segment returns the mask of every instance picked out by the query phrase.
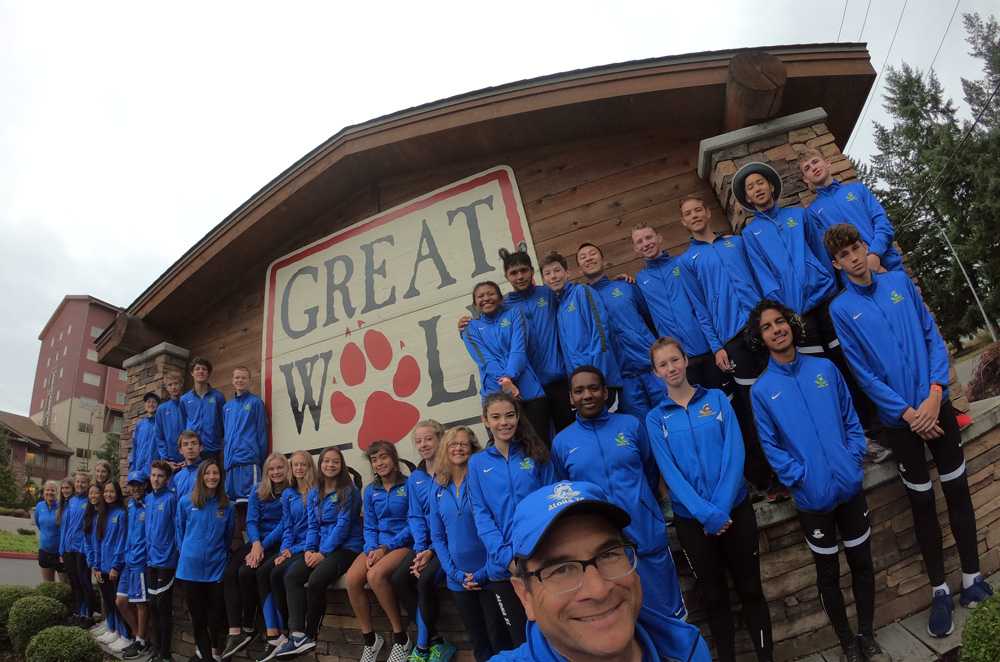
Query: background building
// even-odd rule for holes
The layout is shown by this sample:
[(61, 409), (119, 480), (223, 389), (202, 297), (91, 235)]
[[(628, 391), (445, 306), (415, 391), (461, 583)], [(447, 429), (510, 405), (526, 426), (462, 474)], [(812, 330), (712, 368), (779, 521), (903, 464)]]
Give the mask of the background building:
[(0, 410), (0, 434), (5, 435), (10, 453), (10, 467), (18, 487), (23, 487), (29, 479), (39, 488), (48, 479), (60, 480), (67, 475), (69, 468), (69, 460), (75, 454), (54, 435), (27, 417)]
[(41, 344), (29, 408), (31, 420), (48, 430), (73, 451), (69, 469), (88, 468), (90, 459), (105, 443), (107, 433), (121, 434), (127, 384), (124, 371), (99, 364), (95, 341), (112, 322), (122, 309), (88, 295), (66, 295), (38, 336)]

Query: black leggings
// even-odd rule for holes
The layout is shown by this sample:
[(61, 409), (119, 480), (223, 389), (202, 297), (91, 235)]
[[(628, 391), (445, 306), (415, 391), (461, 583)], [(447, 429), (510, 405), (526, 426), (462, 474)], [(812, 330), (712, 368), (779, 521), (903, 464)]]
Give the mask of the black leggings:
[(152, 639), (154, 640), (153, 649), (154, 655), (169, 659), (171, 655), (172, 617), (172, 590), (175, 569), (171, 568), (165, 568), (147, 567), (146, 573), (147, 581), (147, 592), (149, 597)]
[(535, 431), (538, 435), (547, 445), (551, 446), (551, 440), (550, 423), (551, 419), (548, 400), (544, 397), (540, 397), (530, 400), (522, 400), (521, 405), (525, 415)]
[(732, 375), (732, 403), (742, 434), (745, 450), (744, 477), (759, 490), (765, 490), (772, 482), (773, 472), (762, 450), (753, 416), (750, 394), (751, 388), (766, 366), (765, 362), (748, 347), (744, 330), (726, 344), (724, 348), (734, 368)]
[(499, 612), (496, 600), (492, 594), (483, 590), (465, 591), (451, 591), (459, 613), (471, 641), (476, 662), (484, 662), (501, 651), (513, 648), (508, 629)]
[(265, 550), (263, 558), (256, 568), (251, 568), (245, 564), (245, 557), (251, 550), (252, 544), (248, 543), (232, 554), (223, 576), (228, 626), (232, 628), (240, 627), (249, 630), (255, 627), (259, 605), (263, 602), (259, 599), (257, 574), (259, 570), (276, 555), (276, 550)]
[(326, 596), (328, 587), (344, 575), (353, 563), (359, 552), (346, 549), (339, 549), (325, 556), (319, 564), (311, 568), (306, 565), (304, 558), (295, 561), (284, 575), (284, 583), (288, 613), (288, 628), (290, 632), (304, 631), (309, 637), (315, 639), (326, 607)]
[(187, 608), (190, 615), (195, 642), (202, 660), (213, 660), (212, 649), (221, 650), (226, 633), (225, 622), (225, 605), (223, 582), (206, 582), (179, 580), (184, 590)]
[(525, 642), (527, 618), (522, 604), (513, 589), (510, 580), (505, 581), (490, 581), (483, 585), (482, 592), (490, 596), (495, 615), (496, 627), (501, 632), (506, 632), (510, 648), (503, 648), (507, 650), (516, 648)]
[(410, 568), (417, 553), (411, 550), (393, 572), (391, 576), (391, 582), (398, 599), (405, 608), (409, 617), (414, 624), (422, 623), (426, 629), (428, 640), (424, 642), (419, 641), (420, 631), (418, 624), (418, 645), (426, 644), (438, 635), (436, 627), (438, 608), (436, 592), (441, 566), (437, 557), (433, 556), (421, 573), (419, 578), (411, 575)]
[[(285, 577), (291, 567), (301, 560), (304, 556), (304, 552), (299, 552), (294, 554), (288, 559), (277, 565), (274, 564), (272, 559), (269, 574), (271, 598), (275, 607), (287, 624), (289, 618), (288, 603), (285, 588)], [(266, 595), (261, 594), (261, 603), (266, 599)], [(260, 586), (260, 578), (258, 572), (258, 586)]]
[(129, 632), (127, 624), (118, 611), (116, 605), (116, 598), (118, 583), (117, 579), (112, 580), (107, 573), (101, 573), (102, 582), (98, 585), (102, 603), (102, 610), (104, 614), (106, 624), (117, 623), (119, 632)]
[(70, 583), (74, 608), (80, 615), (90, 617), (95, 610), (97, 605), (97, 597), (93, 588), (91, 577), (91, 571), (87, 564), (85, 555), (81, 552), (66, 552), (63, 557), (65, 567)]
[(704, 597), (709, 617), (709, 627), (716, 644), (718, 659), (723, 662), (735, 661), (735, 627), (729, 599), (729, 590), (726, 575), (727, 569), (740, 598), (745, 622), (759, 661), (771, 661), (773, 654), (772, 630), (768, 606), (761, 587), (757, 526), (752, 504), (746, 499), (731, 511), (732, 526), (722, 535), (708, 535), (699, 521), (689, 518), (675, 517), (675, 525), (679, 540), (697, 581), (698, 590)]
[(961, 434), (952, 405), (947, 401), (943, 401), (940, 409), (938, 423), (944, 432), (943, 437), (926, 442), (907, 428), (885, 428), (884, 438), (899, 464), (900, 476), (906, 488), (914, 518), (914, 530), (927, 570), (931, 585), (938, 586), (945, 582), (941, 527), (937, 517), (934, 494), (925, 454), (925, 446), (929, 448), (937, 468), (949, 515), (950, 524), (959, 554), (962, 572), (970, 574), (979, 573), (980, 565), (977, 547), (976, 519), (969, 489), (964, 456), (961, 446)]
[(543, 386), (554, 431), (556, 433), (575, 422), (575, 415), (570, 405), (568, 380), (562, 379)]
[(875, 594), (873, 561), (871, 554), (869, 511), (863, 491), (858, 493), (850, 500), (827, 512), (799, 511), (799, 519), (808, 545), (812, 552), (817, 574), (817, 584), (823, 606), (840, 641), (847, 642), (854, 638), (847, 616), (843, 594), (840, 587), (840, 575), (838, 535), (843, 544), (846, 558), (851, 571), (852, 585), (857, 613), (859, 633), (868, 636), (873, 635), (874, 601)]

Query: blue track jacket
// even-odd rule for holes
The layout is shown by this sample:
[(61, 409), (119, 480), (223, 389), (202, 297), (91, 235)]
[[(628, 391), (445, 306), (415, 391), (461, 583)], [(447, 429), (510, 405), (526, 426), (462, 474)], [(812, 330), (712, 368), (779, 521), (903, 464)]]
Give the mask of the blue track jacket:
[(915, 409), (929, 396), (931, 383), (942, 385), (944, 399), (948, 398), (949, 366), (948, 351), (935, 322), (911, 280), (903, 270), (878, 274), (872, 274), (873, 282), (871, 286), (861, 286), (848, 281), (844, 291), (831, 303), (830, 312), (845, 354), (860, 386), (875, 404), (882, 422), (891, 427), (908, 427), (901, 416), (910, 407)]
[(183, 462), (178, 446), (178, 438), (187, 421), (187, 416), (182, 407), (181, 398), (175, 400), (169, 399), (163, 401), (157, 408), (154, 419), (157, 432), (157, 459), (164, 459), (173, 462)]
[(153, 416), (142, 416), (137, 423), (132, 436), (133, 444), (128, 457), (128, 470), (130, 478), (134, 472), (144, 480), (148, 479), (152, 462), (157, 452), (158, 436)]
[(559, 302), (557, 318), (559, 343), (567, 374), (571, 374), (574, 369), (583, 365), (591, 365), (600, 369), (605, 376), (608, 386), (618, 387), (622, 384), (618, 361), (611, 344), (610, 329), (608, 322), (608, 314), (601, 297), (588, 285), (567, 282), (558, 296)]
[(509, 578), (509, 565), (513, 558), (511, 534), (513, 515), (517, 504), (527, 495), (539, 488), (557, 482), (553, 462), (537, 463), (525, 455), (522, 444), (516, 441), (510, 443), (508, 458), (504, 457), (493, 444), (470, 458), (467, 480), (477, 531), (488, 552), (488, 575), (490, 579), (499, 581)]
[(175, 471), (170, 480), (170, 487), (177, 495), (178, 499), (190, 493), (193, 488), (200, 462), (200, 460), (193, 464), (186, 464)]
[(517, 308), (502, 306), (494, 315), (483, 314), (477, 319), (472, 319), (462, 335), (463, 341), (471, 357), (478, 367), (481, 381), (480, 393), (483, 399), (490, 394), (501, 391), (498, 379), (506, 375), (519, 387), (521, 399), (532, 400), (546, 395), (528, 359), (527, 344), (528, 331), (524, 319)]
[(748, 322), (750, 312), (762, 297), (750, 268), (742, 238), (738, 236), (716, 236), (711, 243), (692, 239), (689, 248), (681, 257), (683, 283), (703, 333), (714, 353), (724, 348), (725, 344), (738, 335)]
[(883, 267), (889, 270), (902, 270), (902, 257), (893, 245), (894, 229), (882, 205), (866, 186), (860, 182), (844, 183), (834, 180), (829, 186), (816, 188), (816, 199), (807, 208), (806, 220), (813, 226), (810, 235), (814, 255), (825, 258), (828, 254), (822, 239), (825, 233), (834, 224), (849, 223), (857, 228), (863, 241), (869, 246), (869, 250), (879, 256)]
[[(125, 566), (128, 529), (128, 520), (125, 509), (120, 506), (116, 505), (109, 508), (106, 515), (104, 534), (96, 548), (95, 564), (91, 566), (103, 573), (108, 573), (113, 569), (120, 573)], [(96, 539), (98, 525), (95, 517), (93, 532)]]
[(679, 340), (688, 356), (696, 356), (710, 352), (710, 346), (693, 311), (693, 307), (686, 292), (683, 280), (682, 265), (683, 260), (679, 257), (672, 257), (665, 252), (659, 256), (646, 262), (646, 267), (636, 275), (636, 282), (649, 308), (652, 319), (659, 336), (670, 336)]
[(305, 551), (306, 538), (308, 534), (308, 514), (306, 508), (307, 503), (303, 499), (299, 491), (293, 487), (287, 487), (281, 495), (282, 513), (282, 534), (279, 551), (289, 550), (293, 554)]
[(147, 563), (148, 567), (165, 568), (176, 568), (178, 557), (178, 551), (175, 538), (176, 532), (176, 517), (178, 501), (178, 495), (167, 487), (159, 490), (150, 492), (145, 496), (147, 555)]
[(611, 280), (605, 276), (591, 285), (600, 295), (607, 311), (612, 342), (623, 376), (635, 376), (652, 371), (648, 350), (655, 340), (651, 327), (651, 318), (645, 301), (638, 287), (624, 280)]
[(215, 452), (223, 449), (223, 408), (226, 401), (222, 393), (217, 389), (210, 387), (203, 397), (199, 397), (193, 389), (184, 394), (181, 398), (181, 404), (186, 417), (184, 429), (190, 429), (199, 433), (204, 451)]
[(276, 549), (282, 539), (284, 531), (283, 524), (283, 503), (280, 494), (263, 501), (259, 497), (256, 484), (248, 497), (246, 524), (247, 539), (250, 543), (259, 542), (265, 550)]
[(97, 516), (95, 512), (90, 531), (84, 531), (84, 547), (83, 551), (88, 568), (99, 570), (98, 561), (100, 542), (97, 536)]
[(667, 534), (665, 520), (655, 497), (660, 475), (651, 454), (645, 428), (634, 416), (610, 413), (606, 411), (592, 419), (583, 418), (577, 413), (576, 421), (556, 435), (552, 447), (552, 462), (558, 479), (592, 482), (602, 488), (612, 502), (628, 512), (632, 521), (625, 533), (637, 544), (639, 554), (663, 553), (667, 546)]
[(125, 553), (125, 562), (128, 567), (144, 569), (147, 564), (147, 558), (146, 525), (147, 511), (144, 505), (139, 505), (135, 499), (130, 499), (127, 507), (128, 525), (127, 539)]
[(449, 590), (462, 592), (465, 573), (472, 573), (475, 582), (482, 584), (488, 580), (487, 553), (477, 531), (468, 481), (458, 487), (451, 481), (446, 487), (435, 483), (429, 496), (430, 512), (429, 519), (433, 548), (444, 572)]
[(230, 399), (223, 407), (224, 446), (223, 457), (226, 470), (236, 465), (262, 465), (267, 455), (268, 447), (268, 423), (263, 402), (257, 395), (247, 392)]
[(863, 474), (862, 465), (866, 447), (866, 440), (844, 379), (833, 363), (823, 358), (799, 353), (790, 364), (780, 364), (771, 359), (766, 370), (751, 388), (752, 407), (762, 447), (771, 466), (782, 483), (791, 489), (798, 509), (813, 512), (826, 512), (849, 500), (862, 488)]
[(88, 503), (88, 497), (74, 494), (68, 501), (64, 510), (61, 523), (60, 534), (59, 554), (62, 555), (68, 552), (84, 552), (84, 517)]
[(435, 485), (433, 480), (425, 470), (425, 463), (421, 462), (421, 466), (414, 470), (407, 480), (408, 504), (408, 527), (413, 540), (412, 550), (416, 552), (420, 552), (431, 548), (431, 536), (428, 518), (430, 514), (429, 496)]
[(808, 235), (811, 231), (805, 217), (805, 210), (800, 207), (775, 207), (765, 212), (757, 211), (742, 233), (748, 258), (755, 277), (764, 297), (781, 302), (800, 315), (809, 312), (835, 294), (836, 285), (829, 259), (824, 252), (820, 257), (814, 254)]
[(34, 522), (39, 532), (38, 545), (40, 550), (55, 554), (59, 554), (60, 538), (60, 525), (55, 521), (58, 513), (58, 502), (50, 507), (43, 498), (36, 505), (33, 516)]
[(743, 474), (745, 450), (738, 422), (726, 395), (722, 391), (699, 386), (686, 408), (668, 398), (647, 414), (646, 427), (653, 453), (671, 495), (671, 501), (676, 516), (698, 520), (708, 534), (715, 534), (729, 521), (732, 510), (746, 498), (747, 490)]
[(328, 555), (343, 548), (360, 553), (364, 545), (361, 515), (361, 493), (352, 485), (346, 499), (342, 504), (336, 491), (326, 494), (320, 506), (318, 488), (312, 488), (308, 498), (309, 514), (306, 550), (319, 552)]
[(406, 482), (401, 479), (387, 491), (377, 479), (365, 488), (363, 501), (364, 511), (363, 521), (364, 527), (364, 550), (366, 554), (384, 545), (388, 551), (411, 546), (413, 541), (408, 525), (409, 492)]
[(556, 314), (558, 307), (558, 299), (554, 293), (546, 287), (533, 285), (524, 291), (520, 292), (514, 291), (507, 294), (504, 299), (505, 305), (516, 309), (520, 312), (528, 327), (527, 340), (528, 360), (536, 376), (544, 386), (565, 378), (566, 373), (558, 342)]
[(177, 508), (176, 531), (175, 535), (179, 548), (179, 556), (175, 577), (181, 580), (204, 582), (217, 582), (221, 580), (228, 560), (229, 547), (234, 525), (234, 506), (231, 501), (225, 508), (220, 508), (215, 497), (208, 499), (202, 507), (198, 508), (192, 503), (190, 495), (185, 495), (180, 499)]

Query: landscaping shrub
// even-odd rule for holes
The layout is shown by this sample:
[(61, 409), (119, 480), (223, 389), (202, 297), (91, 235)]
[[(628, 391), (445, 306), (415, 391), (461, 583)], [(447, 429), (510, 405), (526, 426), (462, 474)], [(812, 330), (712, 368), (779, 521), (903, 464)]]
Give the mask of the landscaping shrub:
[(17, 517), (28, 519), (31, 517), (27, 509), (22, 508), (0, 507), (0, 515), (6, 516)]
[(8, 621), (8, 630), (13, 648), (16, 654), (23, 655), (32, 637), (48, 627), (64, 624), (68, 614), (67, 608), (61, 603), (50, 597), (35, 595), (30, 595), (16, 601), (10, 610)]
[(1000, 394), (1000, 343), (993, 343), (981, 353), (976, 367), (973, 372), (970, 380), (966, 387), (966, 395), (970, 401), (980, 400), (995, 396)]
[(73, 605), (72, 590), (69, 585), (61, 582), (42, 582), (36, 587), (35, 592), (37, 595), (41, 595), (52, 598), (65, 605), (68, 609), (72, 610)]
[(961, 662), (995, 662), (1000, 659), (1000, 594), (998, 594), (978, 606), (971, 614), (965, 626), (962, 637)]
[(53, 626), (45, 629), (34, 636), (27, 647), (25, 656), (26, 662), (102, 662), (103, 654), (98, 644), (81, 628), (69, 626)]
[(0, 587), (0, 637), (7, 638), (7, 624), (9, 612), (14, 603), (21, 598), (34, 594), (34, 589), (24, 586), (5, 585)]
[(16, 530), (18, 534), (23, 535), (35, 535), (35, 533), (34, 529), (24, 528), (17, 528)]

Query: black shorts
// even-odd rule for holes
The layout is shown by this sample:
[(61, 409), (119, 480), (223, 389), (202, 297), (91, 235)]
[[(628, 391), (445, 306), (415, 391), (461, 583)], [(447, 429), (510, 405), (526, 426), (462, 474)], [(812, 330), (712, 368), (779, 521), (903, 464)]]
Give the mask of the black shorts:
[(836, 555), (839, 551), (838, 538), (845, 548), (857, 547), (869, 539), (871, 534), (869, 511), (863, 489), (848, 501), (837, 506), (832, 510), (824, 512), (799, 511), (799, 521), (809, 547), (814, 554), (825, 555)]
[(60, 572), (65, 572), (58, 553), (50, 552), (43, 550), (38, 550), (38, 566), (44, 569), (51, 569)]

